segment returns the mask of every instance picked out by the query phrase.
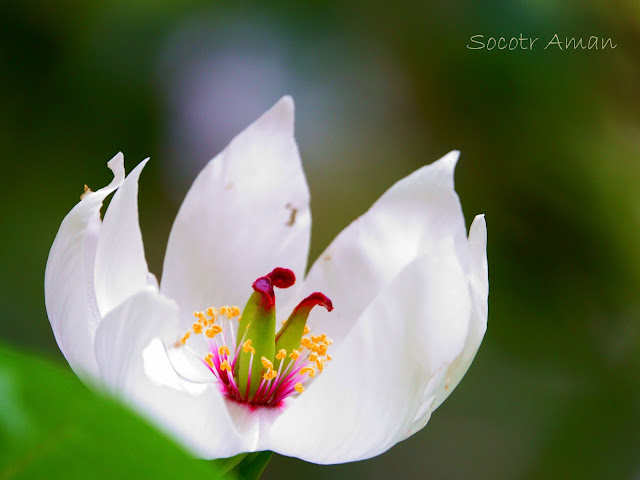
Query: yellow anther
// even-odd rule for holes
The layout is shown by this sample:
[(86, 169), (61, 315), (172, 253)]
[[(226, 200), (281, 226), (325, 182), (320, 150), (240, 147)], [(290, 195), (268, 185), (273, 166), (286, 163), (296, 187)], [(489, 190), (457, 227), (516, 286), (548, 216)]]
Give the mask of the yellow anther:
[(275, 370), (271, 369), (267, 369), (267, 370), (268, 371), (263, 374), (263, 378), (266, 380), (270, 380), (275, 378), (277, 376), (277, 372)]
[(241, 312), (239, 307), (235, 306), (231, 306), (229, 310), (229, 318), (232, 318), (240, 315)]
[(313, 344), (311, 340), (307, 337), (303, 337), (301, 340), (301, 346), (304, 347), (310, 348)]
[(332, 359), (333, 358), (329, 355), (327, 355), (326, 358), (327, 361), (331, 361)]
[(315, 344), (313, 344), (309, 347), (312, 352), (318, 352), (319, 346)]
[(285, 349), (281, 349), (276, 355), (275, 358), (279, 360), (281, 360), (285, 358), (287, 353)]
[(220, 367), (221, 370), (231, 371), (231, 367), (228, 362), (227, 360), (223, 360), (225, 361), (221, 362)]
[(262, 356), (261, 359), (263, 367), (269, 369), (273, 369), (273, 363), (264, 356)]
[(311, 362), (312, 362), (316, 361), (318, 357), (317, 354), (313, 353), (312, 353), (308, 356), (308, 360)]
[(299, 393), (302, 393), (304, 390), (304, 388), (300, 382), (299, 382), (294, 385), (295, 390)]
[(208, 365), (212, 368), (214, 367), (213, 360), (213, 354), (209, 353), (205, 356), (205, 358), (204, 359), (207, 364)]
[(181, 338), (180, 342), (184, 345), (190, 336), (191, 335), (191, 331), (187, 331), (183, 337)]
[(202, 333), (203, 329), (203, 325), (200, 323), (199, 322), (195, 322), (192, 326), (192, 329), (195, 334), (198, 334)]
[(255, 350), (251, 345), (251, 339), (250, 339), (246, 341), (245, 341), (242, 346), (243, 350), (246, 353), (250, 353), (248, 352), (255, 354)]
[(221, 355), (225, 355), (229, 356), (230, 354), (230, 352), (227, 346), (226, 345), (222, 345), (218, 350), (219, 354)]
[(206, 311), (206, 315), (209, 317), (211, 317), (215, 318), (217, 313), (217, 310), (213, 307), (209, 307)]
[(308, 334), (310, 331), (310, 329), (308, 325), (305, 325), (304, 329), (303, 334), (304, 335)]
[(311, 377), (314, 377), (316, 372), (315, 373), (315, 369), (311, 366), (306, 366), (301, 369), (299, 373), (300, 373), (300, 375), (308, 374), (310, 378)]
[(220, 311), (220, 315), (229, 316), (229, 311), (230, 307), (225, 305), (225, 306), (220, 307), (219, 313)]
[(289, 357), (293, 359), (294, 361), (299, 357), (300, 353), (298, 350), (294, 349), (293, 349), (291, 353), (290, 355), (289, 353)]
[(222, 331), (222, 327), (219, 325), (213, 325), (205, 331), (205, 335), (210, 338), (214, 337)]
[(326, 335), (324, 334), (317, 336), (312, 336), (311, 338), (314, 344), (315, 343), (320, 343), (320, 342), (325, 340), (326, 339)]
[(317, 359), (316, 361), (316, 365), (319, 372), (322, 372), (324, 368), (324, 360), (322, 359)]
[(323, 356), (326, 355), (327, 351), (327, 345), (325, 344), (320, 344), (318, 347), (318, 354)]

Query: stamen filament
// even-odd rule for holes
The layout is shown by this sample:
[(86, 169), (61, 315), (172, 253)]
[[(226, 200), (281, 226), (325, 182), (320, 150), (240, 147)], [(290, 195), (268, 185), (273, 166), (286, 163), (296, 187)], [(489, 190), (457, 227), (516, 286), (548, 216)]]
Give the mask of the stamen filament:
[[(202, 311), (193, 312), (195, 320), (187, 331), (175, 344), (175, 348), (184, 347), (188, 353), (195, 356), (213, 374), (212, 381), (219, 383), (228, 397), (238, 402), (258, 406), (276, 406), (289, 396), (303, 393), (316, 374), (322, 372), (326, 364), (331, 358), (327, 353), (327, 348), (331, 341), (325, 334), (312, 335), (310, 327), (305, 323), (313, 306), (321, 305), (329, 311), (333, 308), (330, 299), (318, 292), (313, 293), (299, 304), (275, 336), (275, 297), (274, 288), (288, 288), (296, 280), (291, 270), (275, 268), (269, 275), (260, 278), (252, 285), (254, 290), (243, 312), (236, 306), (223, 305), (218, 309), (210, 307)], [(198, 354), (190, 347), (199, 335), (208, 350), (204, 356)], [(254, 358), (260, 359), (261, 364), (254, 364)]]

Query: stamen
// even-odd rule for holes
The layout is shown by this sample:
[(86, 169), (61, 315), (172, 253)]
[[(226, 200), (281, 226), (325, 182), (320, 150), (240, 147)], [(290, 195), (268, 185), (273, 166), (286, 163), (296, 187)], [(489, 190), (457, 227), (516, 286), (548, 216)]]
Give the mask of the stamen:
[(220, 315), (223, 315), (230, 319), (240, 315), (240, 311), (239, 307), (235, 306), (222, 306), (220, 309)]
[(269, 369), (273, 369), (273, 363), (264, 356), (262, 356), (261, 359), (263, 367)]
[(314, 377), (316, 372), (315, 373), (315, 369), (311, 366), (307, 366), (300, 369), (300, 375), (308, 374), (310, 378), (311, 377)]
[(221, 326), (216, 324), (217, 325), (212, 325), (210, 328), (205, 331), (205, 335), (210, 338), (214, 337), (222, 331), (222, 327)]
[(204, 359), (207, 364), (209, 367), (214, 368), (213, 357), (215, 356), (209, 352), (205, 357)]
[[(218, 308), (212, 307), (193, 312), (195, 319), (188, 331), (175, 343), (175, 347), (182, 347), (206, 365), (229, 397), (239, 402), (257, 406), (275, 406), (290, 396), (304, 392), (307, 382), (321, 372), (331, 358), (327, 353), (331, 340), (325, 334), (311, 335), (311, 328), (305, 324), (311, 309), (318, 304), (331, 311), (333, 307), (329, 298), (318, 292), (312, 293), (297, 306), (276, 337), (272, 335), (275, 325), (275, 288), (287, 288), (295, 282), (295, 276), (291, 270), (276, 268), (269, 274), (256, 280), (253, 285), (254, 292), (243, 312), (236, 306), (224, 305)], [(209, 351), (204, 355), (196, 353), (187, 340), (202, 333)], [(254, 364), (254, 357), (260, 358), (262, 364)], [(245, 318), (242, 322), (242, 312)]]
[(277, 376), (277, 372), (271, 368), (270, 368), (263, 374), (263, 378), (268, 381), (273, 379)]
[(255, 350), (251, 345), (252, 342), (251, 339), (249, 339), (243, 343), (242, 347), (244, 352), (246, 353), (250, 352), (253, 354), (255, 354)]

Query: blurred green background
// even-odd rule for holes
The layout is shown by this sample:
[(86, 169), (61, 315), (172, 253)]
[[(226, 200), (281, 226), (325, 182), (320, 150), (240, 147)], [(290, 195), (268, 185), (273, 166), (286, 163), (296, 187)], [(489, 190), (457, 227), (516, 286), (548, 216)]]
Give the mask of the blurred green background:
[[(640, 7), (637, 0), (552, 2), (548, 0), (386, 3), (373, 1), (245, 2), (164, 1), (95, 2), (0, 2), (0, 226), (0, 341), (67, 366), (53, 338), (44, 307), (43, 280), (47, 254), (63, 217), (78, 200), (83, 184), (99, 188), (111, 179), (104, 163), (122, 149), (129, 169), (149, 155), (152, 159), (142, 178), (140, 202), (141, 223), (149, 266), (160, 277), (165, 244), (179, 204), (199, 169), (237, 133), (284, 94), (294, 95), (297, 111), (297, 137), (310, 186), (314, 219), (311, 261), (333, 237), (395, 181), (455, 148), (463, 151), (455, 179), (468, 223), (476, 213), (486, 213), (489, 235), (490, 309), (488, 333), (468, 376), (422, 431), (374, 460), (326, 468), (283, 457), (274, 457), (263, 478), (303, 478), (548, 479), (640, 479), (640, 296), (640, 196)], [(469, 50), (471, 35), (540, 37), (533, 51)], [(567, 51), (543, 47), (556, 32), (561, 37), (611, 37), (616, 49)], [(0, 406), (8, 412), (7, 390), (0, 380)]]

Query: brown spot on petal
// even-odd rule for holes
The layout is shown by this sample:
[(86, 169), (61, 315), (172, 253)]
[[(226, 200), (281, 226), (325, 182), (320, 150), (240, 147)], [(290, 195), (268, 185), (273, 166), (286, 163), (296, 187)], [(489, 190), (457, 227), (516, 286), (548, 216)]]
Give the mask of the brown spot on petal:
[(232, 182), (230, 182), (226, 184), (224, 188), (226, 190), (231, 190), (234, 186)]
[(92, 191), (85, 183), (84, 187), (84, 191), (80, 196), (81, 201), (88, 193), (92, 193)]
[(291, 203), (286, 203), (285, 208), (290, 210), (290, 216), (287, 222), (286, 221), (286, 225), (291, 227), (295, 224), (297, 212), (298, 212), (298, 209), (294, 207)]

